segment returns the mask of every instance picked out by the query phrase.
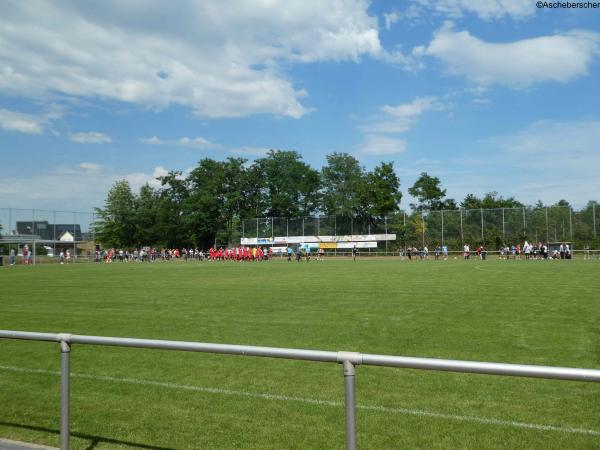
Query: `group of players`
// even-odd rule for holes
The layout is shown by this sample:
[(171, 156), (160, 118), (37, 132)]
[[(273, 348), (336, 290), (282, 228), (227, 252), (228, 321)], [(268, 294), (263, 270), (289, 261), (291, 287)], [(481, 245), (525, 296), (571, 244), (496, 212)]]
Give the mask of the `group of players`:
[(273, 252), (272, 248), (250, 247), (241, 247), (226, 248), (222, 248), (211, 247), (208, 253), (209, 260), (214, 261), (262, 261), (272, 258)]

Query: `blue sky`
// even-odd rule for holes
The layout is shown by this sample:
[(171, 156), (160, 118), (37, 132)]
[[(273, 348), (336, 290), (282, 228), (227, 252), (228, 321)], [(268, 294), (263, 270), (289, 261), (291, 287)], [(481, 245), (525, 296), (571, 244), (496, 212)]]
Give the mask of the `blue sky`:
[(88, 2), (58, 1), (5, 1), (0, 4), (0, 207), (89, 210), (102, 204), (107, 190), (115, 180), (125, 178), (136, 188), (169, 170), (189, 171), (201, 158), (260, 157), (269, 149), (298, 150), (307, 162), (320, 169), (328, 152), (347, 152), (356, 156), (367, 169), (382, 161), (393, 161), (405, 194), (401, 207), (408, 207), (406, 191), (423, 170), (440, 178), (450, 197), (460, 200), (467, 194), (494, 191), (532, 203), (539, 199), (550, 204), (564, 197), (578, 207), (599, 196), (600, 178), (600, 9), (539, 9), (531, 0), (412, 0), (397, 2), (344, 0), (334, 1), (181, 1), (176, 4), (157, 0)]

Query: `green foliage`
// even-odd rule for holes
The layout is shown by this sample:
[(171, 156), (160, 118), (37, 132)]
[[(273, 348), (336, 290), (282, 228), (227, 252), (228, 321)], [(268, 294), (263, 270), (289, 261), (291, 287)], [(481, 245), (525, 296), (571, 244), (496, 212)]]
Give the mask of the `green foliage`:
[(363, 187), (367, 192), (371, 199), (370, 208), (368, 212), (370, 216), (379, 217), (387, 216), (398, 211), (402, 195), (400, 191), (400, 180), (394, 170), (392, 162), (386, 163), (381, 162), (373, 171), (368, 173), (366, 177), (366, 183), (363, 183)]
[(329, 215), (352, 216), (361, 211), (365, 198), (364, 191), (366, 190), (365, 181), (365, 172), (363, 167), (361, 167), (357, 159), (350, 155), (345, 153), (334, 153), (327, 156), (327, 165), (322, 168), (321, 175), (323, 188), (322, 201), (322, 207), (325, 213)]
[(262, 181), (261, 185), (264, 198), (264, 208), (263, 213), (268, 216), (279, 217), (294, 217), (311, 215), (316, 211), (319, 205), (319, 196), (320, 180), (319, 173), (301, 160), (301, 155), (295, 151), (277, 151), (271, 150), (266, 157), (256, 160), (253, 168)]
[(445, 199), (446, 193), (446, 189), (442, 189), (440, 179), (429, 175), (425, 172), (423, 172), (414, 184), (408, 190), (409, 194), (417, 199), (418, 203), (410, 205), (413, 210), (417, 211), (430, 210), (451, 209), (455, 208), (455, 203), (453, 199)]
[(482, 199), (473, 194), (468, 194), (461, 203), (461, 207), (467, 209), (479, 209), (514, 208), (523, 207), (524, 205), (513, 197), (504, 198), (495, 191), (485, 193)]
[(127, 247), (135, 245), (135, 220), (134, 207), (135, 199), (129, 184), (125, 179), (117, 182), (111, 188), (108, 193), (104, 208), (96, 208), (96, 213), (99, 218), (95, 225), (95, 231), (97, 239), (104, 244), (111, 247)]
[[(596, 249), (600, 243), (596, 230), (600, 229), (600, 208), (592, 201), (582, 210), (574, 212), (566, 199), (548, 207), (539, 202), (534, 207), (527, 207), (513, 197), (504, 198), (494, 191), (479, 196), (469, 193), (460, 203), (461, 210), (452, 198), (448, 198), (439, 178), (423, 173), (408, 191), (416, 200), (408, 214), (400, 210), (401, 199), (400, 182), (392, 163), (382, 162), (369, 171), (362, 167), (356, 158), (346, 153), (327, 154), (327, 163), (319, 172), (305, 163), (297, 151), (270, 150), (266, 156), (251, 163), (242, 158), (228, 158), (222, 161), (205, 158), (186, 176), (176, 170), (160, 178), (161, 188), (155, 189), (145, 184), (135, 196), (126, 180), (117, 182), (108, 193), (104, 208), (97, 209), (96, 239), (107, 247), (138, 247), (148, 245), (167, 247), (195, 246), (206, 249), (214, 245), (238, 244), (243, 220), (265, 217), (276, 217), (274, 225), (278, 231), (271, 230), (271, 220), (262, 220), (260, 231), (253, 220), (252, 229), (264, 237), (274, 233), (301, 233), (304, 222), (305, 232), (327, 234), (365, 234), (374, 230), (380, 233), (386, 230), (398, 236), (391, 248), (426, 244), (431, 248), (443, 243), (453, 249), (459, 249), (466, 241), (472, 245), (484, 244), (491, 249), (524, 241), (573, 241), (577, 249), (587, 244)], [(300, 219), (311, 215), (335, 216), (314, 223)]]

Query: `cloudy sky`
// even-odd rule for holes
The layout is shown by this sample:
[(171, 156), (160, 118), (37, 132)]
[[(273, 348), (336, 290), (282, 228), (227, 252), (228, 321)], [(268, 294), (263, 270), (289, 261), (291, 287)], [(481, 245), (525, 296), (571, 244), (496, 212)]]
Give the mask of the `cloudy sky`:
[(467, 193), (481, 194), (493, 190), (530, 202), (540, 199), (551, 204), (564, 197), (577, 206), (598, 197), (600, 185), (600, 10), (538, 9), (534, 0), (408, 0), (404, 1), (308, 0), (164, 1), (160, 0), (96, 1), (1, 1), (0, 11), (0, 207), (46, 208), (88, 210), (103, 203), (107, 189), (116, 179), (127, 178), (135, 188), (171, 170), (189, 170), (200, 158), (259, 157), (268, 149), (298, 150), (311, 165), (321, 168), (328, 152), (351, 152), (367, 169), (382, 161), (394, 161), (404, 193), (422, 170), (441, 178), (450, 196), (461, 200)]

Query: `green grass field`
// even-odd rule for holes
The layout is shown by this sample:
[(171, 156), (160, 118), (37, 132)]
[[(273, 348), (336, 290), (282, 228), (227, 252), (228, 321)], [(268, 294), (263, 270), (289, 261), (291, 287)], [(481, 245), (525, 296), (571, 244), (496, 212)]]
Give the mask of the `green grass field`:
[[(342, 259), (298, 264), (279, 261), (263, 263), (190, 263), (49, 265), (0, 269), (0, 329), (4, 329), (258, 345), (385, 354), (595, 368), (600, 368), (600, 261), (419, 261)], [(289, 449), (294, 448), (334, 449), (344, 447), (343, 379), (341, 367), (333, 364), (175, 352), (75, 345), (72, 352), (72, 449), (142, 448), (146, 449), (215, 448)], [(528, 379), (359, 366), (357, 370), (358, 438), (359, 448), (569, 449), (600, 448), (600, 384)], [(58, 446), (59, 344), (1, 340), (0, 345), (0, 437)]]

